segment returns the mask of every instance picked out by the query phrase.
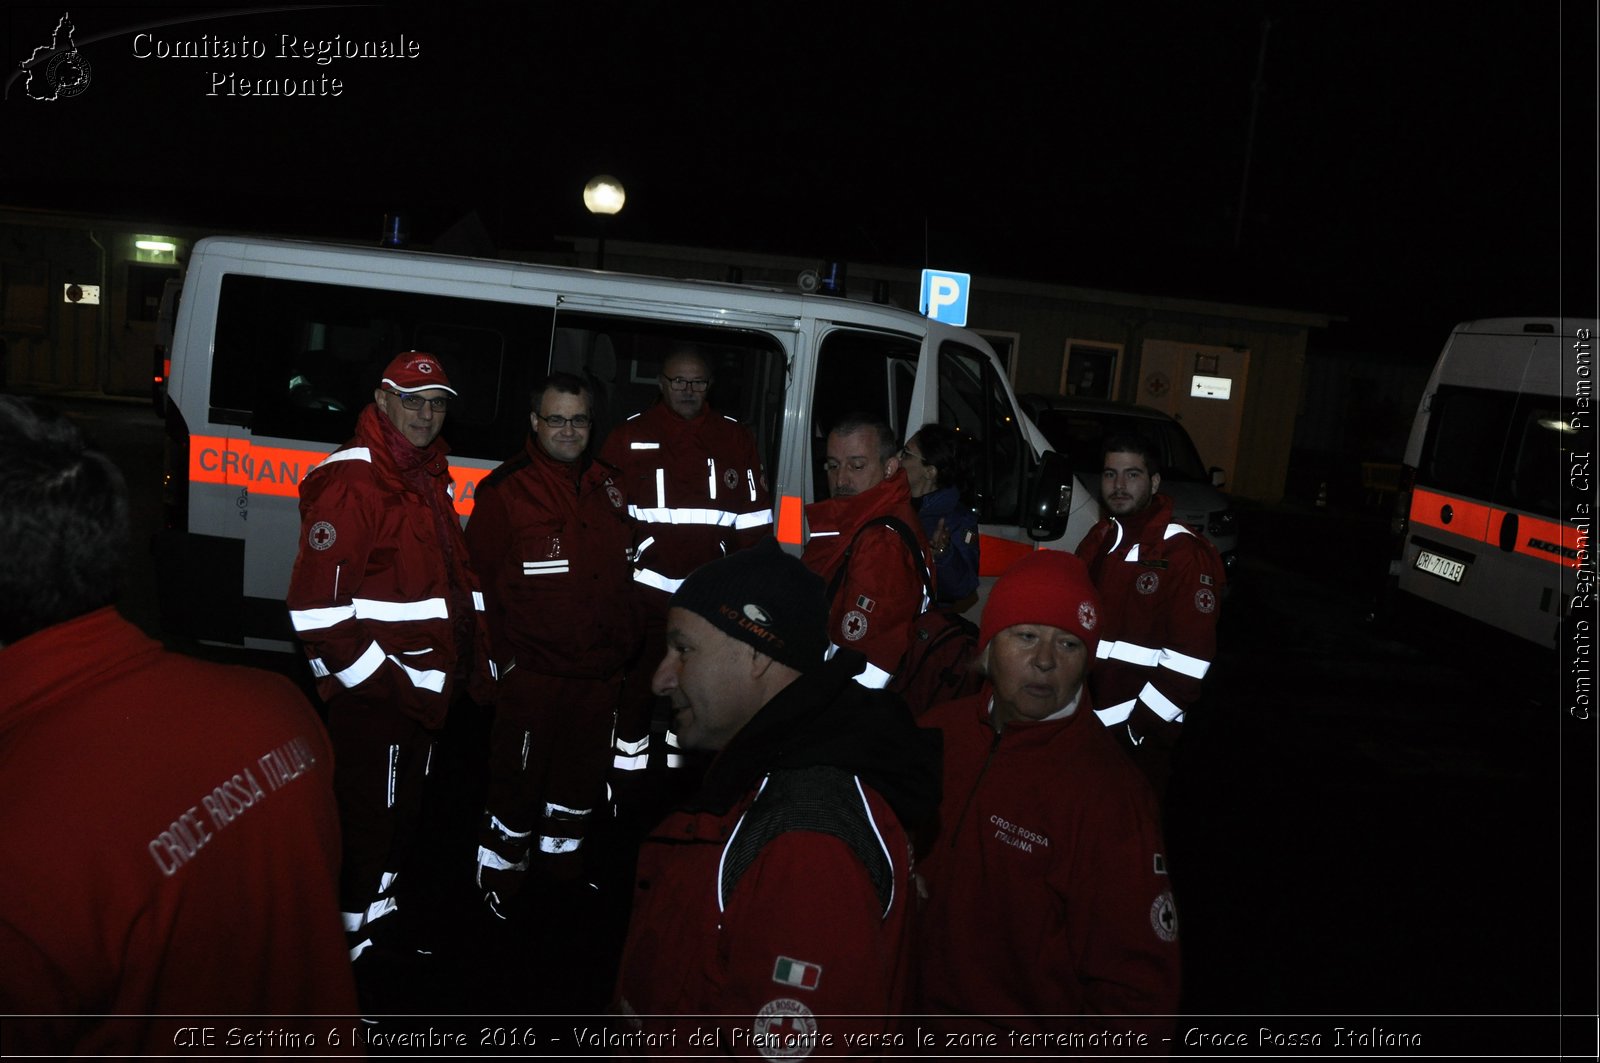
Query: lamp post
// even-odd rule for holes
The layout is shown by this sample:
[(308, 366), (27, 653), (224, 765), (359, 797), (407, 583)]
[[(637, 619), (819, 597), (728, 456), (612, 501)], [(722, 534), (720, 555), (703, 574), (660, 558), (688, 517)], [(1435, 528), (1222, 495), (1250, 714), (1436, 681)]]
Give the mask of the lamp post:
[(599, 231), (597, 258), (597, 268), (604, 269), (605, 218), (619, 213), (625, 203), (625, 191), (621, 182), (615, 177), (605, 174), (600, 174), (591, 179), (584, 187), (583, 200), (586, 208), (596, 217)]

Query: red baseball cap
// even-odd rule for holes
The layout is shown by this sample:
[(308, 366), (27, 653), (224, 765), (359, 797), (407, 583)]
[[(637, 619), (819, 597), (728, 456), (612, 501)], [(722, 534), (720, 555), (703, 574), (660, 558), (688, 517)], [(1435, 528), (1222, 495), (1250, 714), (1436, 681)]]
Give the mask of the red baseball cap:
[(453, 396), (458, 394), (451, 385), (442, 367), (433, 354), (412, 351), (399, 354), (391, 362), (385, 371), (382, 383), (402, 394), (409, 394), (431, 389), (440, 389), (448, 392)]

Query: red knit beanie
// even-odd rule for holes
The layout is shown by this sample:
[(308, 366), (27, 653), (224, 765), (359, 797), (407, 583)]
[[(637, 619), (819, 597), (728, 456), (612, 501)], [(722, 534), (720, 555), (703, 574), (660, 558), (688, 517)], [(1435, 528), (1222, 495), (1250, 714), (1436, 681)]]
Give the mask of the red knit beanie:
[(1039, 550), (1013, 565), (995, 583), (982, 614), (979, 639), (980, 652), (1000, 630), (1019, 624), (1040, 624), (1052, 626), (1074, 634), (1083, 641), (1092, 661), (1099, 638), (1101, 603), (1084, 562), (1073, 554), (1057, 550)]

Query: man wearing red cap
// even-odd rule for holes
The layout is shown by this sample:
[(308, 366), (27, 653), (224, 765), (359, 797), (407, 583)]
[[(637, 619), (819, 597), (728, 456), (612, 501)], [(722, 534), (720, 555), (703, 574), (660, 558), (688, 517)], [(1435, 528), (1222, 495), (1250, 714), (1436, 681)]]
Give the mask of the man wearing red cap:
[[(482, 602), (454, 504), (445, 443), (439, 437), (454, 390), (437, 358), (427, 353), (406, 352), (393, 359), (358, 420), (356, 436), (309, 473), (301, 484), (301, 540), (286, 599), (291, 616), (328, 709), (344, 848), (340, 897), (352, 960), (394, 940), (395, 887), (419, 820), (425, 776), (451, 701), (463, 689), (485, 704), (493, 697)], [(360, 983), (370, 962), (356, 965)]]
[(1172, 1015), (1180, 990), (1177, 924), (1154, 796), (1145, 780), (1093, 716), (1084, 678), (1094, 660), (1101, 620), (1101, 605), (1082, 560), (1061, 551), (1039, 551), (1013, 566), (995, 583), (980, 622), (980, 663), (989, 680), (980, 694), (934, 707), (920, 722), (942, 732), (945, 752), (939, 835), (919, 869), (927, 894), (921, 922), (919, 1025), (947, 1030), (1111, 1034), (1122, 1039), (1089, 1045), (1104, 1050), (1163, 1050), (1171, 1019), (1127, 1017)]

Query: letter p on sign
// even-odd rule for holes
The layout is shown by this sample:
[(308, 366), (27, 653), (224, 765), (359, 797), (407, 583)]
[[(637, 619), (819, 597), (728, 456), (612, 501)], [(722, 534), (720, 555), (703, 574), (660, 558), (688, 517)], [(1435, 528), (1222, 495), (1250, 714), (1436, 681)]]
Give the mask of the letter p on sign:
[(969, 274), (948, 272), (925, 269), (922, 273), (921, 300), (924, 314), (934, 320), (959, 327), (966, 325), (970, 278)]

